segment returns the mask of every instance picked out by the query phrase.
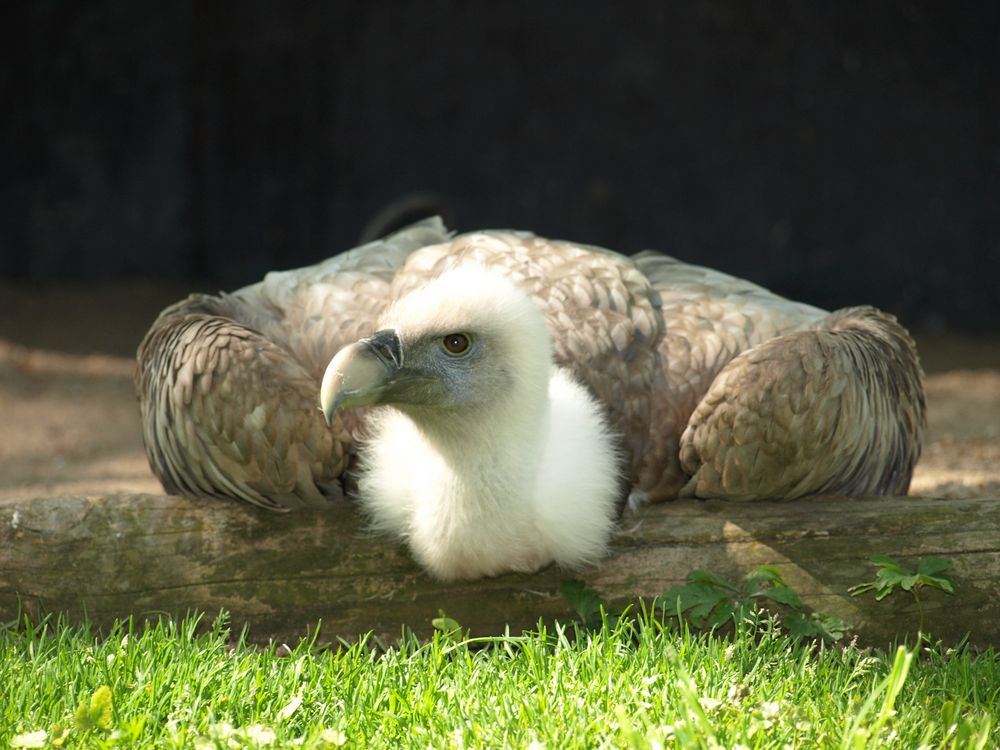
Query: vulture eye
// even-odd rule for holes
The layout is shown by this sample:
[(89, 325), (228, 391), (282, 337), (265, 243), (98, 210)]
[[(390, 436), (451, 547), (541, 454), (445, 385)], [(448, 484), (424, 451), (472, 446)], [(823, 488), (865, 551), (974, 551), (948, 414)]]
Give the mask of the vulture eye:
[(454, 356), (459, 356), (465, 354), (468, 350), (470, 346), (470, 339), (466, 334), (460, 333), (450, 333), (443, 337), (442, 343), (447, 353)]

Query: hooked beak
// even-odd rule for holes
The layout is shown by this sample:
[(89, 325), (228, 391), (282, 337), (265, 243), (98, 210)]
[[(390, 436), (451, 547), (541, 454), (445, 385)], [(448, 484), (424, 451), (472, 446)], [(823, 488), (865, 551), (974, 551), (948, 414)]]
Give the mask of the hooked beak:
[(387, 390), (393, 383), (402, 366), (402, 347), (397, 333), (392, 330), (383, 330), (343, 348), (333, 358), (327, 367), (323, 377), (320, 394), (321, 409), (328, 425), (332, 423), (333, 413), (339, 408), (349, 408), (379, 403)]

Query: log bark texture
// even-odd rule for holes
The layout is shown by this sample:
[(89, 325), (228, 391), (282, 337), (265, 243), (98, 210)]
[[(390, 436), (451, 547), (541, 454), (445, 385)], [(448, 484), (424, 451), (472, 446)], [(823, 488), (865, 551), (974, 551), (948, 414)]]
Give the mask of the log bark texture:
[[(558, 587), (569, 575), (551, 567), (533, 575), (512, 575), (461, 583), (439, 583), (420, 571), (400, 544), (370, 536), (348, 502), (331, 503), (330, 510), (275, 514), (225, 501), (149, 495), (114, 495), (101, 497), (55, 497), (0, 502), (0, 620), (11, 621), (19, 613), (61, 612), (103, 627), (118, 617), (228, 610), (235, 628), (248, 623), (252, 640), (293, 640), (322, 620), (321, 639), (354, 638), (369, 631), (392, 640), (407, 626), (424, 635), (441, 609), (478, 635), (532, 627), (539, 619), (572, 615)], [(791, 502), (680, 501), (652, 507), (624, 520), (610, 557), (596, 568), (573, 573), (615, 604), (663, 593), (697, 568), (734, 580), (763, 562), (777, 565), (808, 608), (845, 619), (870, 644), (917, 632), (919, 615), (911, 597), (899, 594), (877, 603), (872, 594), (851, 598), (846, 589), (875, 575), (870, 555), (887, 554), (914, 568), (920, 558), (939, 556), (954, 560), (955, 595), (924, 591), (925, 631), (952, 643), (970, 632), (973, 643), (1000, 643), (1000, 499), (948, 500), (906, 497), (861, 499), (821, 498)]]

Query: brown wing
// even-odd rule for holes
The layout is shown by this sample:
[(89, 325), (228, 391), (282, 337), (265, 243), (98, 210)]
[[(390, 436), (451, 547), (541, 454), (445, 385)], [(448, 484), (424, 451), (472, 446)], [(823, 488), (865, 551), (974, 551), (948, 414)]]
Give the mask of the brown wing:
[(871, 308), (855, 308), (835, 312), (807, 330), (771, 339), (736, 357), (720, 372), (697, 407), (681, 440), (680, 461), (690, 479), (681, 494), (738, 499), (765, 497), (790, 499), (812, 494), (866, 495), (905, 494), (919, 453), (926, 418), (920, 368), (912, 340), (894, 318)]
[(680, 439), (695, 408), (709, 390), (721, 370), (740, 353), (777, 336), (806, 327), (826, 315), (825, 311), (785, 299), (751, 282), (709, 269), (685, 263), (656, 252), (646, 251), (633, 258), (638, 268), (651, 282), (664, 322), (664, 334), (658, 345), (659, 366), (651, 398), (652, 411), (651, 427), (645, 442), (645, 459), (638, 485), (652, 501), (674, 498), (689, 478), (679, 462)]
[(443, 241), (448, 235), (439, 221), (433, 219), (310, 268), (269, 274), (264, 281), (228, 295), (195, 295), (163, 311), (138, 348), (136, 379), (146, 450), (152, 468), (168, 492), (233, 497), (274, 509), (322, 501), (325, 496), (339, 494), (337, 479), (349, 463), (355, 415), (348, 415), (327, 428), (316, 404), (324, 365), (339, 348), (369, 331), (385, 303), (393, 273), (411, 251), (426, 244)]

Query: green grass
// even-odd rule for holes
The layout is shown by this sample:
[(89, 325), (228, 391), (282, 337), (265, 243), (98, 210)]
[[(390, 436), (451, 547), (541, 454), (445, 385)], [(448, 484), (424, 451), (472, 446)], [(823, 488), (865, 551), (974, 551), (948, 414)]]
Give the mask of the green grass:
[(465, 643), (441, 633), (422, 645), (410, 638), (390, 650), (364, 646), (320, 648), (306, 641), (290, 649), (260, 649), (231, 638), (222, 620), (200, 635), (195, 619), (143, 627), (120, 626), (105, 638), (95, 638), (86, 628), (17, 626), (0, 630), (0, 748), (12, 746), (216, 748), (261, 747), (534, 747), (833, 748), (997, 747), (1000, 736), (992, 719), (1000, 707), (1000, 660), (995, 653), (944, 652), (934, 647), (879, 655), (850, 647), (804, 646), (790, 641), (765, 620), (742, 624), (731, 638), (680, 632), (643, 617), (579, 634), (558, 629)]

